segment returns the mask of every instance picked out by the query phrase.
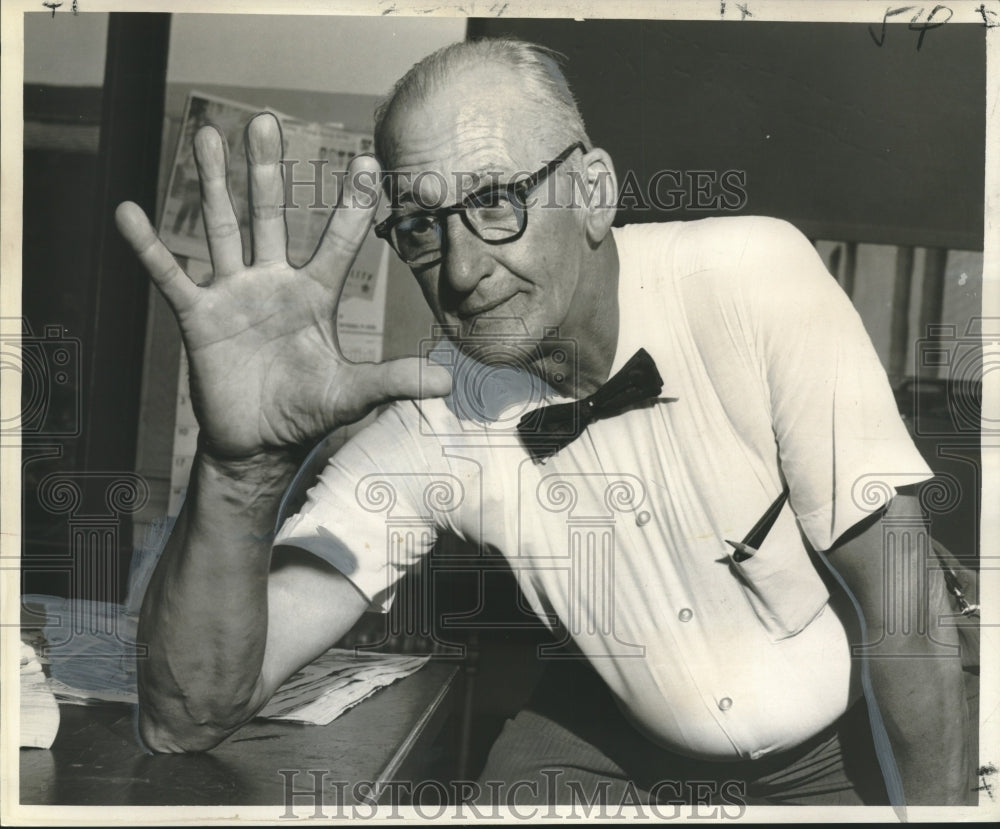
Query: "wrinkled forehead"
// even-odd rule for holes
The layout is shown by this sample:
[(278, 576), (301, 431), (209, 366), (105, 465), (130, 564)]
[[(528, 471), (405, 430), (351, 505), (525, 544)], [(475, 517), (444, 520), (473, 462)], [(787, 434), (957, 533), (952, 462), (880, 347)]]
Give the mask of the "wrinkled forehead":
[(384, 160), (387, 173), (386, 184), (402, 202), (416, 199), (424, 203), (440, 204), (453, 203), (480, 186), (501, 182), (532, 172), (545, 161), (537, 137), (537, 113), (529, 103), (502, 82), (492, 92), (469, 77), (445, 84), (419, 100), (398, 102), (385, 128), (390, 157)]

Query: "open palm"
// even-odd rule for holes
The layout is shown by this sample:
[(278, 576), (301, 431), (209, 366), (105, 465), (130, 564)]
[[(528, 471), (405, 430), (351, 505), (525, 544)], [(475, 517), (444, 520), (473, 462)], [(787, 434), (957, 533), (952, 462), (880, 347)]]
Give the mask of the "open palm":
[(336, 333), (336, 308), (346, 276), (371, 224), (377, 204), (367, 191), (357, 192), (352, 184), (358, 177), (379, 175), (376, 160), (366, 155), (355, 158), (345, 179), (343, 199), (329, 222), (313, 258), (300, 269), (287, 261), (287, 231), (283, 213), (282, 144), (278, 121), (269, 113), (256, 116), (247, 127), (247, 154), (253, 264), (245, 265), (239, 227), (228, 191), (225, 141), (216, 129), (204, 126), (195, 136), (195, 151), (202, 191), (203, 212), (214, 274), (212, 280), (201, 288), (191, 281), (156, 235), (140, 207), (126, 201), (116, 212), (118, 226), (171, 306), (178, 320), (189, 359), (192, 400), (206, 450), (220, 458), (246, 458), (260, 452), (311, 443), (334, 428), (359, 419), (378, 404), (392, 399), (446, 394), (451, 380), (444, 370), (425, 365), (422, 371), (415, 357), (378, 364), (349, 362), (340, 351)]

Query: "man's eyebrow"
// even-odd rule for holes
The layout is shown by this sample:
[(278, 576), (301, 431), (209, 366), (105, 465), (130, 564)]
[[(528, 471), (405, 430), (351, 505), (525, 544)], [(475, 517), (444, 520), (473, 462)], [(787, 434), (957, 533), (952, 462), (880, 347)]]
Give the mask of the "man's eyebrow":
[[(451, 173), (452, 178), (450, 182), (454, 184), (460, 201), (467, 196), (476, 191), (491, 185), (505, 185), (507, 181), (522, 174), (520, 173), (508, 173), (501, 169), (501, 165), (489, 165), (473, 170), (458, 170)], [(414, 190), (398, 188), (399, 179), (396, 179), (396, 186), (393, 196), (392, 209), (395, 210), (415, 205), (423, 209), (428, 208), (414, 194)], [(406, 175), (407, 184), (412, 185), (414, 176)]]
[(392, 197), (390, 208), (395, 211), (404, 208), (415, 206), (420, 209), (427, 209), (427, 205), (423, 204), (415, 195), (413, 190), (408, 190), (402, 191), (396, 190), (390, 194)]
[(468, 185), (473, 189), (477, 189), (483, 185), (498, 183), (502, 183), (509, 174), (499, 169), (499, 164), (487, 167), (483, 167), (476, 170), (462, 171), (455, 174), (457, 183), (464, 186)]

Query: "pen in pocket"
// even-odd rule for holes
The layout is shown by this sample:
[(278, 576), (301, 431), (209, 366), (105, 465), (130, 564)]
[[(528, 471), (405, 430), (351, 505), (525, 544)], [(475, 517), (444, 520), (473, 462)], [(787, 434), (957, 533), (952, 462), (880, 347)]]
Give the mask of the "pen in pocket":
[(740, 543), (725, 538), (725, 542), (734, 548), (732, 559), (738, 563), (747, 560), (757, 553), (759, 548), (772, 528), (788, 497), (789, 492), (787, 486), (778, 497), (769, 507)]
[(739, 563), (747, 560), (756, 554), (757, 550), (745, 543), (725, 539), (725, 543), (731, 545), (734, 549), (732, 556), (733, 560)]

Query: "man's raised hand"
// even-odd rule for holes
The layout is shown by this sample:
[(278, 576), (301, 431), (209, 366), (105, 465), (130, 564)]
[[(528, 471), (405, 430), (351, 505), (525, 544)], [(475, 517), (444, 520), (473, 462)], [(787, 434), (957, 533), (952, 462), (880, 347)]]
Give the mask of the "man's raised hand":
[(209, 283), (199, 287), (183, 272), (137, 205), (125, 201), (115, 212), (119, 228), (176, 314), (189, 359), (192, 397), (205, 449), (218, 459), (247, 459), (264, 452), (308, 444), (337, 427), (358, 420), (378, 404), (393, 399), (444, 395), (450, 389), (450, 375), (438, 366), (422, 366), (415, 357), (378, 364), (348, 362), (341, 352), (336, 335), (336, 309), (345, 279), (373, 220), (376, 204), (369, 187), (358, 191), (354, 182), (375, 183), (380, 169), (372, 156), (356, 156), (346, 174), (341, 205), (335, 211), (311, 260), (299, 269), (288, 264), (287, 231), (284, 217), (280, 127), (274, 115), (260, 114), (249, 123), (246, 138), (253, 263), (245, 265), (240, 230), (229, 193), (224, 139), (214, 127), (202, 127), (195, 137), (195, 155), (201, 184), (203, 213), (214, 274)]

